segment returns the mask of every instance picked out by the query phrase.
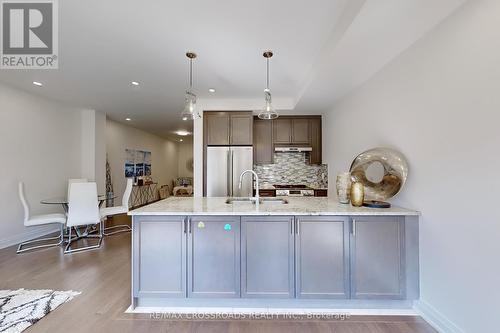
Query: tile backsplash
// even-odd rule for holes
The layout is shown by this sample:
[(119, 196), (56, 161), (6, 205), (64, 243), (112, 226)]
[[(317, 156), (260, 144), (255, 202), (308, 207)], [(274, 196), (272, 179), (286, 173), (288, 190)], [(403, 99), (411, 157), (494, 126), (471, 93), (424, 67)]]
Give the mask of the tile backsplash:
[(324, 188), (328, 187), (328, 168), (326, 164), (320, 165), (312, 165), (308, 164), (309, 157), (307, 152), (296, 153), (280, 152), (274, 152), (274, 164), (266, 164), (254, 165), (254, 169), (258, 175), (261, 185), (288, 184), (302, 184)]

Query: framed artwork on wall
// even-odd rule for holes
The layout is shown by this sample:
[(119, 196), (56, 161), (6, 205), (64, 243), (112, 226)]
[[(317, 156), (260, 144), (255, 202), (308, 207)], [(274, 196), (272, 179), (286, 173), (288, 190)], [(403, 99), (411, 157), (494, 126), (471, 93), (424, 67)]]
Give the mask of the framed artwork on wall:
[(152, 169), (152, 165), (151, 152), (141, 150), (125, 149), (125, 163), (124, 167), (125, 171), (125, 177), (128, 178), (144, 176), (151, 176)]

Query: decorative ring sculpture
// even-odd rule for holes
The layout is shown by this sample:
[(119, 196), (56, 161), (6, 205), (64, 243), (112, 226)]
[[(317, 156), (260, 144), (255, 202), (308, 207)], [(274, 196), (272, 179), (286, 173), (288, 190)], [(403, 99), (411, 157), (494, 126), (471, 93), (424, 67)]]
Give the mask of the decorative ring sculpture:
[[(352, 180), (362, 183), (365, 189), (365, 199), (383, 201), (393, 197), (398, 194), (405, 183), (408, 175), (408, 164), (405, 157), (399, 152), (393, 149), (380, 147), (365, 151), (357, 156), (352, 163), (350, 169)], [(366, 171), (374, 162), (378, 162), (383, 166), (384, 172), (382, 179), (378, 182), (374, 182), (368, 179)]]

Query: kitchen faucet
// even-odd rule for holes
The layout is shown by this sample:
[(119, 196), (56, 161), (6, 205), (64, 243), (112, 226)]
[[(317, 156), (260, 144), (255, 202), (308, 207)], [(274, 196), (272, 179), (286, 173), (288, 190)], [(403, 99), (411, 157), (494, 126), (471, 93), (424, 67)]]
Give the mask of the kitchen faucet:
[[(260, 201), (259, 192), (259, 180), (258, 176), (256, 172), (252, 170), (246, 170), (242, 172), (239, 179), (239, 189), (243, 188), (242, 187), (242, 182), (243, 176), (247, 173), (252, 173), (254, 176), (256, 180), (256, 192), (255, 197), (250, 198), (254, 201), (255, 201), (256, 206), (258, 207)], [(253, 191), (253, 187), (252, 185), (252, 189)]]

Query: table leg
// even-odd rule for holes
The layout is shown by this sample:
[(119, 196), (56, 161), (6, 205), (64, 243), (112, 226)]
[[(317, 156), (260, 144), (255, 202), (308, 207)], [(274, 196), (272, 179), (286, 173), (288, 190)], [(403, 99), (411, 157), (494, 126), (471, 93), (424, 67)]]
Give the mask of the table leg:
[[(67, 226), (68, 225), (64, 224), (63, 239), (63, 243), (67, 243), (68, 241), (69, 237), (69, 232), (72, 232), (70, 228), (68, 233), (68, 229)], [(67, 217), (69, 210), (69, 204), (67, 203), (63, 203), (62, 206), (64, 211)], [(68, 238), (68, 239), (64, 239), (67, 238)]]

